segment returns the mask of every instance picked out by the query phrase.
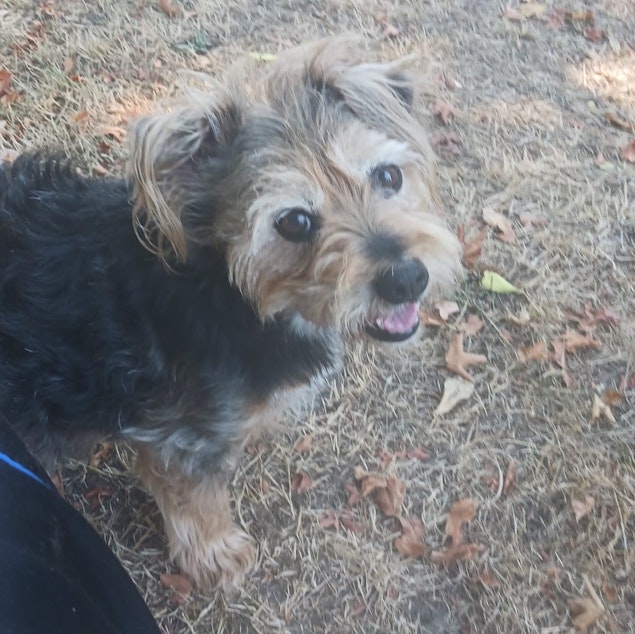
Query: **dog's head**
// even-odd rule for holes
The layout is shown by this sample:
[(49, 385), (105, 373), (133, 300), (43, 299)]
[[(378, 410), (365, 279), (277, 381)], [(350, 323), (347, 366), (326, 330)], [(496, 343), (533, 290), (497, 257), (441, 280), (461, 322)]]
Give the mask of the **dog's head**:
[(328, 41), (303, 51), (289, 52), (261, 71), (264, 75), (251, 84), (232, 78), (224, 94), (205, 106), (196, 106), (140, 121), (133, 134), (129, 172), (135, 188), (137, 225), (147, 243), (165, 260), (187, 258), (188, 244), (208, 244), (225, 255), (230, 278), (264, 320), (285, 313), (301, 328), (332, 327), (355, 333), (365, 330), (375, 338), (392, 341), (407, 340), (418, 327), (418, 304), (430, 289), (448, 287), (460, 269), (460, 248), (454, 234), (445, 226), (435, 185), (434, 158), (417, 114), (416, 78), (403, 62), (365, 63), (338, 42)]

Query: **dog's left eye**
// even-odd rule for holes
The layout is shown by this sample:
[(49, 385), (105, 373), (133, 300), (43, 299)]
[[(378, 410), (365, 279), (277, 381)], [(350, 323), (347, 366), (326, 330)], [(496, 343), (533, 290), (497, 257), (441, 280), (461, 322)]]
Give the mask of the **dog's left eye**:
[(403, 177), (401, 169), (395, 165), (380, 165), (371, 171), (371, 181), (374, 188), (383, 192), (386, 197), (390, 196), (397, 192), (401, 189), (403, 182)]
[(319, 227), (318, 219), (312, 214), (300, 208), (286, 210), (279, 215), (275, 222), (275, 227), (279, 234), (288, 241), (297, 242), (307, 242), (311, 240)]

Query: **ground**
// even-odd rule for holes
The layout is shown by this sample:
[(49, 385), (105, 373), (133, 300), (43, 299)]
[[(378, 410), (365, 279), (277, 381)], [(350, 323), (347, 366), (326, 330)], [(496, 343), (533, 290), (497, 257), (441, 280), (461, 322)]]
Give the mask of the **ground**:
[[(460, 286), (446, 298), (460, 309), (439, 326), (428, 325), (424, 339), (396, 353), (362, 344), (352, 349), (345, 375), (313, 412), (247, 453), (232, 483), (239, 519), (259, 543), (258, 568), (236, 595), (190, 593), (184, 602), (176, 601), (159, 576), (175, 570), (166, 562), (166, 547), (156, 507), (124, 467), (130, 458), (124, 447), (98, 467), (72, 464), (62, 472), (68, 499), (83, 511), (127, 567), (165, 632), (175, 634), (213, 632), (298, 632), (563, 633), (575, 631), (571, 601), (582, 597), (605, 608), (589, 618), (592, 632), (635, 632), (635, 166), (624, 149), (635, 140), (635, 10), (631, 0), (566, 0), (503, 5), (482, 0), (380, 2), (351, 0), (173, 0), (180, 14), (169, 16), (157, 0), (4, 0), (0, 12), (0, 148), (19, 151), (41, 147), (61, 148), (94, 173), (121, 173), (127, 122), (181, 92), (191, 70), (215, 74), (244, 53), (270, 53), (326, 34), (361, 33), (386, 57), (411, 53), (430, 62), (430, 129), (439, 155), (443, 197), (453, 223), (464, 228), (468, 244), (484, 225), (483, 210), (500, 212), (513, 224), (503, 234), (490, 226), (482, 251)], [(423, 522), (427, 554), (407, 559), (393, 545), (403, 525), (380, 511), (372, 494), (349, 505), (356, 466), (394, 478), (407, 486), (400, 516)], [(466, 350), (485, 355), (487, 362), (470, 366), (476, 392), (446, 415), (435, 414), (449, 372), (444, 358), (450, 342), (470, 314), (484, 323), (482, 331), (465, 337)], [(432, 560), (444, 543), (446, 520), (453, 503), (469, 498), (479, 507), (463, 528), (468, 543), (480, 545), (465, 560), (445, 566)], [(500, 295), (478, 285), (485, 269), (504, 275), (521, 293)], [(517, 350), (542, 342), (533, 360)], [(293, 445), (310, 435), (310, 449), (298, 452)], [(298, 493), (299, 473), (312, 488)], [(599, 411), (607, 402), (615, 421)]]

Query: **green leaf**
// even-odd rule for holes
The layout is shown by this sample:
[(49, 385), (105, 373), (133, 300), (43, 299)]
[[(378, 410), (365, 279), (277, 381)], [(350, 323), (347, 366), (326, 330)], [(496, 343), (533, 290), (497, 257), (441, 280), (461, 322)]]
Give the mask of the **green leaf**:
[(480, 282), (480, 286), (486, 290), (498, 293), (520, 293), (521, 291), (500, 275), (491, 271), (484, 271), (483, 276)]

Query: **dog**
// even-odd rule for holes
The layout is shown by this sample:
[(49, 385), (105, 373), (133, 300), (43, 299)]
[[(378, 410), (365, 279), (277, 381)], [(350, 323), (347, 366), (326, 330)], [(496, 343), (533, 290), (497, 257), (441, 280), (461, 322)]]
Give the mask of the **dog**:
[(58, 155), (27, 154), (0, 168), (0, 409), (48, 469), (64, 456), (85, 448), (104, 436), (126, 439), (137, 450), (136, 470), (162, 512), (172, 559), (200, 586), (237, 586), (256, 560), (253, 540), (233, 522), (226, 474), (247, 441), (266, 430), (283, 412), (311, 399), (342, 366), (346, 340), (360, 336), (391, 343), (412, 339), (419, 326), (418, 310), (421, 300), (451, 286), (460, 272), (460, 246), (443, 213), (435, 178), (435, 160), (420, 117), (419, 76), (408, 61), (376, 62), (347, 44), (332, 40), (284, 54), (263, 68), (235, 72), (210, 95), (193, 97), (175, 110), (141, 119), (130, 132), (130, 157), (124, 179), (83, 177)]

